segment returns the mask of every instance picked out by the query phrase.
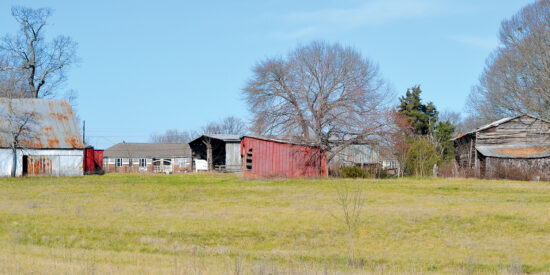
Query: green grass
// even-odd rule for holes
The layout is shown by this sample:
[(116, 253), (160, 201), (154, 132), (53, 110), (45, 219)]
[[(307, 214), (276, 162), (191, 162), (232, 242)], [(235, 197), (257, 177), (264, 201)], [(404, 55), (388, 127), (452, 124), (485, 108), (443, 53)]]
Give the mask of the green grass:
[(172, 175), (171, 176), (111, 175), (70, 178), (0, 179), (0, 273), (113, 273), (232, 274), (301, 273), (381, 273), (494, 273), (513, 272), (550, 273), (550, 183), (441, 179), (359, 180), (365, 191), (366, 203), (358, 230), (354, 233), (356, 253), (361, 265), (349, 266), (349, 240), (344, 224), (331, 215), (343, 215), (336, 203), (335, 185), (343, 180), (336, 179), (257, 180), (249, 181), (232, 175)]

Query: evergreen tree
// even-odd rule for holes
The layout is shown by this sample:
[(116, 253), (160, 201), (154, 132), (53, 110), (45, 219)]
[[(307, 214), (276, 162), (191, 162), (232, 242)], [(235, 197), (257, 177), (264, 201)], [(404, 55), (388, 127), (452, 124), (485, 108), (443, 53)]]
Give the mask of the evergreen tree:
[(438, 113), (433, 103), (423, 104), (420, 97), (422, 91), (421, 90), (419, 85), (407, 89), (406, 95), (400, 98), (400, 104), (398, 107), (398, 111), (406, 117), (413, 127), (415, 135), (425, 135), (432, 134), (437, 121)]

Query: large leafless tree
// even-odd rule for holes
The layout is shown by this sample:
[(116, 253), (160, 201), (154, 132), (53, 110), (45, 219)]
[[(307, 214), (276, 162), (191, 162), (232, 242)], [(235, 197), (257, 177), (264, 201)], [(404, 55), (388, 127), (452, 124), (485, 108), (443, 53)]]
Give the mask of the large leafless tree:
[(384, 128), (384, 117), (383, 113), (387, 91), (386, 83), (380, 76), (376, 65), (353, 48), (321, 41), (317, 41), (295, 49), (286, 56), (269, 58), (260, 62), (253, 67), (253, 74), (243, 90), (249, 110), (253, 115), (253, 128), (258, 134), (286, 136), (320, 147), (323, 151), (328, 152), (328, 160), (332, 159), (339, 151), (354, 142), (371, 138)]
[(492, 54), (487, 61), (486, 67), (480, 78), (479, 84), (473, 88), (467, 105), (472, 113), (477, 116), (480, 122), (486, 122), (512, 115), (528, 113), (550, 120), (550, 0), (540, 0), (525, 7), (512, 17), (502, 22), (499, 37), (501, 45)]
[(4, 77), (18, 75), (10, 79), (19, 81), (15, 84), (10, 85), (14, 87), (23, 87), (19, 94), (20, 97), (44, 97), (53, 94), (58, 87), (66, 81), (66, 70), (76, 62), (76, 44), (70, 37), (61, 35), (54, 38), (50, 41), (46, 41), (44, 36), (45, 30), (48, 25), (48, 20), (52, 13), (52, 9), (44, 8), (35, 9), (17, 6), (11, 9), (11, 13), (14, 18), (19, 24), (20, 30), (14, 35), (6, 35), (0, 42), (0, 74)]

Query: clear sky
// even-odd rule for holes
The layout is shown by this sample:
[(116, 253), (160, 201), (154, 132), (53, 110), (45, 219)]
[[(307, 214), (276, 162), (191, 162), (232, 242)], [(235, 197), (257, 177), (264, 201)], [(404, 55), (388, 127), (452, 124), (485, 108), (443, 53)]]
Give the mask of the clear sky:
[(79, 94), (77, 109), (80, 118), (86, 121), (87, 134), (92, 145), (103, 148), (124, 140), (128, 142), (146, 142), (152, 133), (161, 133), (170, 128), (195, 129), (208, 122), (232, 115), (247, 119), (249, 115), (241, 95), (241, 90), (251, 74), (251, 67), (258, 61), (267, 57), (283, 55), (296, 46), (320, 39), (352, 46), (380, 65), (381, 74), (391, 83), (397, 97), (404, 94), (407, 88), (417, 84), (421, 84), (424, 99), (435, 103), (439, 110), (462, 111), (467, 95), (483, 69), (486, 57), (498, 46), (497, 34), (502, 20), (511, 16), (532, 0), (413, 0), (289, 1), (178, 1), (174, 0), (132, 1), (96, 0), (92, 1), (2, 0), (0, 4), (0, 34), (13, 33), (18, 28), (10, 15), (10, 6), (49, 7), (54, 9), (47, 35), (66, 34), (79, 43), (78, 54), (81, 60), (79, 65), (71, 69), (66, 89), (75, 89)]

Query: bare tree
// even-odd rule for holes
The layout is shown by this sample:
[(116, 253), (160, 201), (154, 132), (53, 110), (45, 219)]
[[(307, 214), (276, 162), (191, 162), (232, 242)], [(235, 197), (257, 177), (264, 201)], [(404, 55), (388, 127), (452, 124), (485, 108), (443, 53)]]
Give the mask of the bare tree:
[(182, 131), (175, 129), (169, 129), (163, 134), (158, 134), (160, 135), (155, 134), (151, 135), (150, 140), (155, 143), (187, 143), (197, 137), (197, 134), (191, 131), (183, 130)]
[(217, 122), (211, 122), (206, 125), (201, 129), (203, 133), (212, 134), (228, 134), (241, 135), (246, 132), (246, 126), (245, 122), (241, 119), (233, 116), (229, 116)]
[(501, 46), (493, 52), (486, 62), (486, 67), (480, 78), (479, 84), (472, 89), (467, 104), (470, 112), (481, 122), (488, 122), (508, 116), (527, 113), (538, 116), (544, 119), (550, 119), (550, 0), (540, 0), (525, 7), (511, 18), (502, 22), (499, 37)]
[(384, 129), (383, 114), (387, 91), (385, 82), (379, 75), (377, 66), (367, 59), (362, 57), (360, 53), (352, 48), (320, 41), (299, 47), (284, 57), (270, 58), (260, 62), (253, 68), (253, 74), (243, 91), (250, 110), (253, 115), (253, 128), (258, 134), (287, 136), (321, 148), (321, 152), (328, 152), (327, 160), (330, 161), (333, 157), (350, 144), (370, 138)]
[[(4, 71), (0, 70), (0, 97), (6, 97), (10, 98), (19, 97), (27, 97), (31, 94), (25, 94), (25, 88), (24, 84), (22, 80), (23, 79), (22, 74), (15, 70), (6, 70)], [(5, 57), (4, 58), (0, 56), (0, 68), (7, 67), (9, 63)]]
[(3, 100), (7, 100), (7, 108), (0, 110), (0, 134), (8, 139), (6, 142), (12, 150), (12, 167), (11, 176), (15, 178), (17, 169), (17, 150), (23, 148), (33, 137), (33, 125), (36, 124), (36, 114), (33, 112), (20, 112), (13, 107), (13, 99), (1, 99)]
[(4, 64), (1, 64), (0, 71), (9, 71), (16, 72), (19, 76), (18, 80), (20, 80), (25, 89), (25, 93), (20, 97), (32, 97), (36, 98), (51, 95), (57, 87), (65, 82), (66, 78), (66, 71), (76, 60), (76, 49), (77, 45), (70, 37), (60, 35), (47, 42), (44, 37), (45, 28), (48, 24), (47, 21), (53, 10), (46, 8), (35, 9), (18, 6), (11, 8), (11, 13), (20, 26), (20, 30), (14, 35), (6, 35), (2, 40), (0, 44), (0, 55), (4, 57)]
[(390, 120), (391, 118), (387, 132), (386, 140), (388, 145), (382, 153), (386, 155), (386, 157), (393, 158), (398, 161), (399, 167), (397, 173), (398, 176), (404, 176), (405, 167), (409, 154), (410, 139), (413, 137), (414, 129), (412, 125), (404, 115), (396, 110), (393, 110), (390, 114)]
[(332, 211), (328, 211), (334, 218), (342, 223), (345, 227), (349, 238), (350, 259), (350, 264), (353, 265), (357, 263), (355, 255), (355, 242), (356, 232), (361, 222), (361, 215), (363, 211), (366, 200), (364, 191), (363, 182), (358, 180), (346, 181), (334, 183), (337, 197), (336, 199), (336, 203), (340, 211), (342, 212), (338, 213)]

